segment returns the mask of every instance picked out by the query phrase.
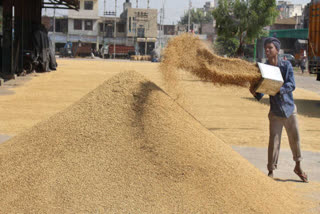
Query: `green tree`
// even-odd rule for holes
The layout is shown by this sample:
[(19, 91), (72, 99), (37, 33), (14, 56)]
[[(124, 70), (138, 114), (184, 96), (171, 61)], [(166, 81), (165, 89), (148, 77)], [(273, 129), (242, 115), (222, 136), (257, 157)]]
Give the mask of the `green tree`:
[(276, 0), (219, 0), (219, 6), (213, 11), (213, 15), (216, 21), (216, 27), (218, 34), (218, 36), (223, 37), (226, 39), (237, 38), (239, 42), (239, 45), (236, 52), (236, 56), (243, 56), (244, 52), (244, 48), (245, 44), (252, 43), (254, 39), (259, 38), (263, 33), (263, 28), (273, 23), (278, 14), (276, 7)]
[(236, 38), (231, 38), (233, 37), (227, 38), (220, 36), (218, 36), (218, 37), (215, 42), (214, 47), (214, 51), (219, 55), (226, 55), (229, 57), (234, 57), (236, 53), (237, 49), (239, 45), (239, 40)]
[[(199, 24), (204, 23), (209, 23), (213, 21), (213, 14), (209, 12), (207, 12), (207, 13), (202, 10), (198, 9), (194, 10), (191, 10), (190, 13), (190, 19), (191, 23)], [(180, 24), (188, 24), (188, 11), (184, 14), (185, 15), (181, 17)]]

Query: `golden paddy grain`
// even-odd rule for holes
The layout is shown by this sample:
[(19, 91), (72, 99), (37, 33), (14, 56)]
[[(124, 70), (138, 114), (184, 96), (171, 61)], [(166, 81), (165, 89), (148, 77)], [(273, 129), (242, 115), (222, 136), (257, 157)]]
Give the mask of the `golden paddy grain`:
[(185, 111), (159, 87), (135, 72), (125, 72), (112, 78), (65, 110), (36, 125), (27, 131), (0, 145), (0, 213), (149, 213), (300, 213), (308, 205), (286, 186), (276, 182), (266, 176), (215, 136), (193, 117)]
[(170, 40), (167, 46), (164, 50), (164, 55), (160, 67), (166, 81), (172, 82), (171, 78), (176, 79), (177, 75), (173, 74), (180, 69), (191, 73), (204, 81), (209, 81), (221, 85), (234, 85), (244, 87), (249, 87), (254, 88), (261, 78), (261, 75), (258, 68), (255, 64), (239, 59), (231, 59), (218, 56), (211, 52), (209, 49), (198, 37), (191, 34), (183, 34)]

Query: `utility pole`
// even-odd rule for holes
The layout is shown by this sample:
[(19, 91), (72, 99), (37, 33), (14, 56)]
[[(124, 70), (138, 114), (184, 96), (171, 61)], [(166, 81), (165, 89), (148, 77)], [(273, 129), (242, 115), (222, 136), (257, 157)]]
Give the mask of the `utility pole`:
[(136, 0), (136, 8), (138, 8), (138, 0)]
[[(146, 39), (145, 44), (145, 55), (148, 55), (147, 51), (148, 53), (148, 39), (145, 35), (146, 38), (144, 39)], [(147, 9), (149, 9), (149, 0), (147, 0)], [(148, 31), (149, 29), (149, 21), (148, 23)], [(145, 33), (147, 33), (146, 29), (147, 30), (146, 28), (145, 28)]]
[(116, 32), (117, 28), (116, 25), (117, 11), (117, 0), (115, 0), (115, 11), (114, 15), (115, 13), (114, 26), (114, 60), (116, 57)]
[(162, 48), (162, 7), (160, 10), (160, 15), (159, 13), (160, 17), (160, 26), (159, 33), (159, 37), (160, 51)]
[(161, 17), (160, 30), (161, 40), (161, 44), (160, 44), (161, 46), (161, 50), (163, 46), (164, 27), (165, 11), (165, 0), (163, 0), (162, 3)]
[(191, 17), (191, 10), (192, 4), (191, 0), (189, 0), (189, 4), (188, 17), (188, 34), (190, 31)]
[(164, 11), (165, 1), (166, 0), (162, 0), (162, 6), (160, 10), (160, 22), (159, 37), (160, 50), (161, 50), (163, 46), (163, 42), (164, 38), (163, 37), (164, 33), (163, 32), (164, 28), (163, 24), (164, 20), (165, 9)]
[(102, 34), (103, 39), (102, 37), (103, 41), (103, 49), (104, 47), (105, 35), (106, 31), (105, 26), (106, 25), (105, 22), (106, 18), (105, 20), (106, 8), (106, 0), (104, 0), (104, 14), (103, 12), (104, 15), (102, 25), (103, 23), (102, 30), (103, 31)]
[(102, 29), (102, 45), (101, 52), (103, 60), (106, 57), (104, 56), (105, 50), (105, 37), (106, 31), (105, 27), (106, 23), (106, 17), (105, 19), (106, 13), (106, 0), (104, 0), (104, 9), (103, 14)]

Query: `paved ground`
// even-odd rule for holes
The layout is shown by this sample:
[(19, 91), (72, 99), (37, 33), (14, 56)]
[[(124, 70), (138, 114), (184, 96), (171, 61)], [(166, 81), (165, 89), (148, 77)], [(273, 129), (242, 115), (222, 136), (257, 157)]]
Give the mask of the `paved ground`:
[(320, 81), (316, 81), (316, 76), (314, 75), (305, 74), (303, 75), (299, 73), (295, 73), (295, 77), (296, 85), (298, 88), (301, 88), (315, 92), (319, 94), (320, 94)]
[(4, 82), (5, 83), (1, 86), (0, 87), (0, 96), (3, 95), (10, 95), (16, 93), (11, 89), (18, 87), (22, 85), (26, 82), (31, 80), (33, 78), (39, 75), (36, 74), (34, 73), (30, 74), (26, 75), (28, 76), (22, 76), (16, 77), (16, 79)]
[(5, 135), (1, 135), (0, 133), (0, 144), (10, 139), (11, 137), (12, 136)]
[[(304, 188), (309, 190), (302, 194), (306, 197), (310, 199), (311, 201), (320, 202), (320, 194), (319, 187), (312, 187), (316, 182), (320, 182), (320, 152), (311, 152), (303, 151), (302, 153), (304, 160), (302, 161), (302, 165), (303, 169), (308, 175), (310, 183), (306, 184), (301, 181), (300, 179), (293, 171), (295, 164), (292, 158), (291, 150), (287, 149), (281, 149), (278, 164), (278, 169), (274, 171), (274, 179), (279, 182), (289, 182), (298, 184), (303, 186), (297, 186), (297, 188)], [(267, 175), (267, 170), (266, 166), (267, 162), (267, 148), (242, 147), (236, 146), (231, 147), (256, 167), (260, 170)], [(313, 208), (308, 211), (308, 213), (320, 213), (320, 203), (319, 206)]]
[[(295, 165), (295, 163), (292, 158), (292, 154), (290, 149), (280, 149), (280, 153), (278, 165), (278, 169), (274, 171), (274, 177), (280, 179), (279, 181), (283, 181), (300, 182), (300, 180), (298, 176), (294, 174), (293, 170)], [(263, 173), (267, 174), (267, 167), (266, 169), (267, 161), (267, 148), (261, 148), (245, 147), (233, 146), (233, 149), (262, 171)], [(304, 160), (302, 161), (302, 165), (303, 169), (307, 172), (310, 181), (320, 182), (320, 152), (313, 152), (303, 151), (303, 156)]]

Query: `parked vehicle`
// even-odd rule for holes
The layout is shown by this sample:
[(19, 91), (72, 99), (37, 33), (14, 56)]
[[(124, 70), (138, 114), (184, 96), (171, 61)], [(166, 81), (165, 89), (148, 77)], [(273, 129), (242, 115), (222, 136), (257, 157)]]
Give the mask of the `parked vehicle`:
[(320, 81), (320, 33), (319, 28), (320, 18), (319, 14), (320, 6), (320, 1), (318, 0), (312, 0), (309, 6), (309, 34), (308, 55), (308, 68), (310, 73), (314, 73), (317, 74), (317, 80)]
[(291, 66), (296, 66), (296, 60), (294, 56), (290, 54), (279, 54), (280, 58), (285, 59), (289, 61), (291, 61), (289, 62), (293, 65)]
[[(115, 48), (115, 52), (116, 58), (122, 58), (131, 59), (129, 58), (133, 55), (135, 55), (135, 50), (134, 46), (116, 45)], [(109, 45), (105, 44), (100, 50), (100, 57), (105, 58), (112, 58), (114, 55), (114, 45)]]
[(108, 58), (109, 57), (108, 53), (109, 55), (109, 45), (106, 45), (102, 46), (99, 52), (100, 57), (103, 58)]
[(93, 46), (89, 43), (84, 43), (80, 41), (76, 42), (72, 42), (68, 41), (62, 49), (60, 49), (60, 56), (63, 57), (72, 57), (83, 56), (81, 57), (87, 56), (91, 56), (92, 52), (93, 52), (92, 47)]
[(91, 56), (92, 52), (93, 52), (92, 48), (92, 44), (88, 43), (84, 43), (80, 41), (78, 42), (73, 43), (72, 48), (72, 52), (74, 57), (80, 56), (84, 57), (85, 56)]
[(54, 55), (52, 54), (53, 50), (51, 48), (53, 47), (49, 48), (46, 54), (47, 56), (47, 60), (45, 61), (41, 61), (41, 60), (38, 53), (37, 55), (35, 51), (27, 50), (23, 50), (23, 71), (18, 75), (24, 75), (33, 72), (44, 72), (52, 70), (56, 70), (57, 66), (58, 66)]
[(72, 46), (73, 46), (72, 42), (67, 42), (64, 47), (60, 49), (60, 56), (63, 57), (72, 57), (73, 55), (72, 50)]
[(23, 53), (23, 68), (24, 72), (29, 73), (30, 73), (37, 70), (37, 66), (39, 65), (38, 57), (39, 59), (39, 57), (35, 55), (34, 51), (26, 50), (24, 50)]

